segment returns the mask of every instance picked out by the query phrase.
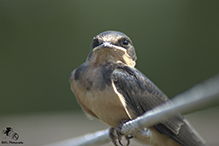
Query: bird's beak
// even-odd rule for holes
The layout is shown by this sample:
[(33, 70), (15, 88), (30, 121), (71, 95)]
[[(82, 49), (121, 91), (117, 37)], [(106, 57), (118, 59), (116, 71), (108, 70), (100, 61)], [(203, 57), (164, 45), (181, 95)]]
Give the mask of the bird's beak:
[(118, 46), (112, 44), (108, 42), (106, 42), (102, 43), (102, 44), (98, 46), (93, 49), (93, 52), (97, 52), (95, 51), (105, 48), (114, 49), (124, 52), (122, 53), (126, 53), (127, 50), (125, 48)]

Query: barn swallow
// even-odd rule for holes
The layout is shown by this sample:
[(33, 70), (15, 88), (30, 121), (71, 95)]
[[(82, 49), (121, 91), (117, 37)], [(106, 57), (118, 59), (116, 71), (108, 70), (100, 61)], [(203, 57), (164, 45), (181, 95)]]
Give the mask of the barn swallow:
[[(137, 58), (133, 44), (129, 37), (123, 33), (115, 31), (104, 31), (93, 38), (91, 50), (85, 62), (71, 73), (70, 79), (71, 87), (76, 97), (78, 102), (86, 114), (101, 120), (113, 128), (115, 128), (124, 120), (130, 120), (135, 118), (163, 103), (169, 101), (166, 95), (142, 73), (135, 68)], [(153, 146), (204, 146), (205, 144), (203, 140), (182, 115), (178, 114), (178, 115), (166, 121), (147, 128), (148, 132), (150, 133), (146, 143)], [(112, 142), (116, 145), (115, 141)]]

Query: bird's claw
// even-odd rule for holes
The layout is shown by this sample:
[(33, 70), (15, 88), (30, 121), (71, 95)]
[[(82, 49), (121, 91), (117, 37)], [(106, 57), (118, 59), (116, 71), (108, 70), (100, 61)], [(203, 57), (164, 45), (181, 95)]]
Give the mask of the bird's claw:
[[(115, 146), (119, 146), (117, 144), (116, 137), (114, 135), (114, 129), (115, 131), (115, 132), (118, 138), (118, 143), (119, 141), (120, 146), (124, 146), (121, 141), (122, 139), (123, 134), (121, 132), (122, 126), (129, 120), (122, 120), (119, 125), (118, 127), (114, 128), (110, 128), (110, 135), (109, 135), (111, 139), (111, 140)], [(135, 133), (131, 135), (126, 135), (125, 137), (127, 141), (127, 142), (126, 146), (128, 146), (130, 143), (130, 139), (134, 137)]]
[(110, 138), (112, 142), (115, 146), (118, 146), (116, 141), (116, 137), (114, 135), (114, 128), (110, 128), (109, 135)]

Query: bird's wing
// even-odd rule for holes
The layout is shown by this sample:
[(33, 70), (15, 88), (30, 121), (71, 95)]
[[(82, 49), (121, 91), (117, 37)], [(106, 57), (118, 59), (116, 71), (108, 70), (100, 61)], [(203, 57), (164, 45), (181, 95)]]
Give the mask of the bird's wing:
[[(145, 76), (139, 71), (137, 69), (122, 65), (120, 65), (114, 70), (111, 77), (113, 81), (118, 92), (124, 96), (127, 106), (130, 107), (135, 115), (138, 116), (155, 107), (167, 101), (168, 101), (168, 99), (166, 95), (160, 90)], [(179, 114), (179, 115), (165, 122), (163, 122), (153, 126), (153, 128), (157, 130), (159, 132), (167, 136), (183, 146), (200, 146), (204, 145), (201, 139), (203, 139), (202, 138), (198, 136), (197, 132), (191, 127), (183, 117)]]

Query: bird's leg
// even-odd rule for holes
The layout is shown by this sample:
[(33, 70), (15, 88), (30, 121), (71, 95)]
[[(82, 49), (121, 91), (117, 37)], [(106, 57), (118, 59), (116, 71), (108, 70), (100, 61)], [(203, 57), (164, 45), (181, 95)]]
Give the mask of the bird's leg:
[(115, 146), (118, 146), (116, 140), (116, 136), (114, 135), (114, 131), (115, 129), (111, 127), (109, 132), (109, 136), (112, 142)]
[[(116, 137), (114, 135), (114, 129), (116, 134), (118, 138), (118, 140), (120, 145), (123, 146), (122, 142), (121, 142), (123, 134), (121, 132), (122, 126), (129, 120), (123, 119), (118, 126), (119, 127), (114, 128), (116, 129), (112, 128), (110, 130), (110, 135), (109, 135), (111, 139), (115, 146), (118, 146), (116, 141)], [(130, 143), (130, 139), (134, 137), (135, 135), (135, 133), (131, 135), (126, 135), (125, 137), (127, 141), (127, 142), (126, 146), (128, 146)]]

